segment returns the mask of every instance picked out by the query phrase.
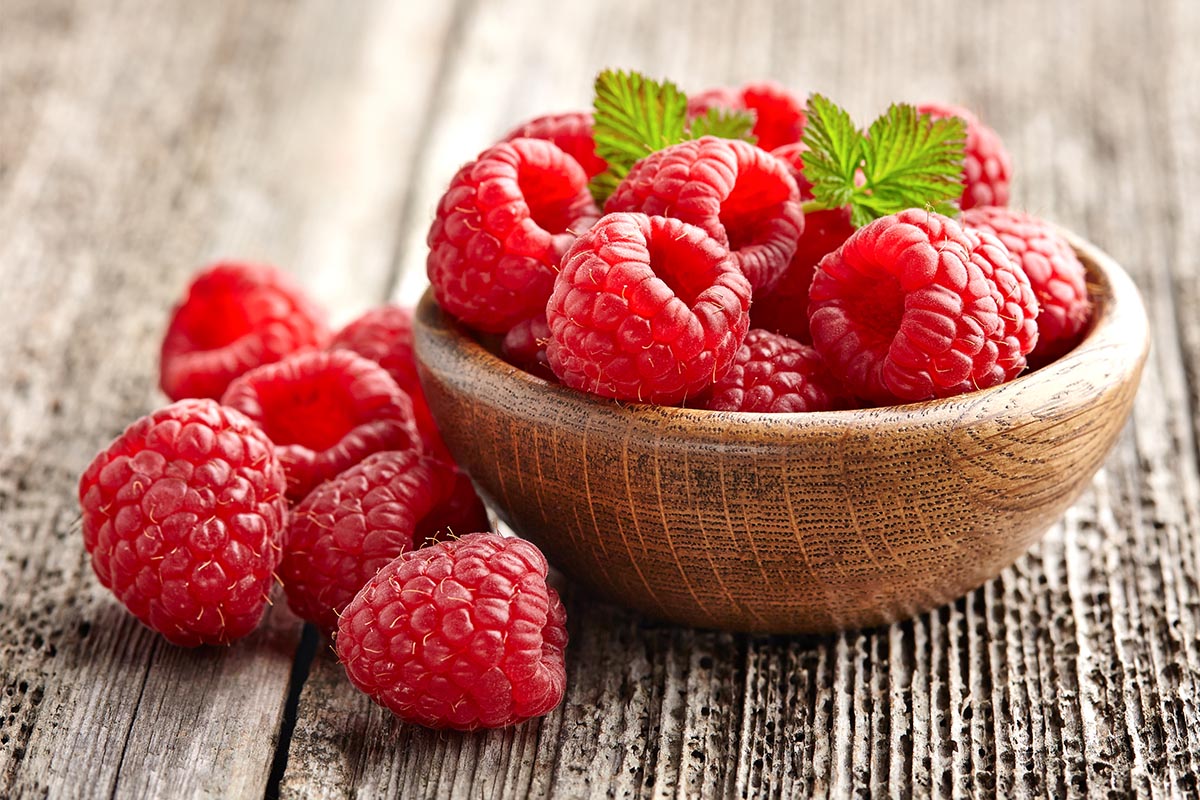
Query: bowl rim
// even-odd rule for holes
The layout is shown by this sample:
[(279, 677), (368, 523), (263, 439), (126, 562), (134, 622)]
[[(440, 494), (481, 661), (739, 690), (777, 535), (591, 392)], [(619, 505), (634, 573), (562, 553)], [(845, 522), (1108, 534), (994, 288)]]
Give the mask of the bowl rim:
[[(1103, 352), (1107, 358), (1121, 357), (1119, 362), (1110, 362), (1114, 372), (1121, 374), (1139, 370), (1150, 348), (1149, 324), (1141, 294), (1132, 279), (1112, 257), (1093, 244), (1074, 233), (1056, 226), (1085, 265), (1089, 294), (1093, 302), (1093, 314), (1087, 333), (1076, 346), (1050, 363), (1006, 382), (954, 396), (903, 404), (827, 411), (783, 412), (720, 411), (624, 401), (583, 392), (544, 379), (507, 362), (479, 342), (465, 325), (439, 307), (430, 286), (423, 292), (413, 322), (419, 328), (438, 328), (446, 332), (452, 346), (482, 369), (521, 386), (526, 391), (548, 392), (565, 401), (591, 406), (596, 411), (620, 415), (632, 420), (653, 418), (658, 425), (674, 422), (685, 425), (723, 420), (753, 428), (784, 426), (858, 427), (871, 420), (893, 423), (931, 415), (960, 417), (995, 396), (1021, 389), (1037, 381), (1055, 380), (1053, 376), (1071, 362), (1089, 359)], [(417, 363), (424, 366), (422, 336), (415, 336)]]

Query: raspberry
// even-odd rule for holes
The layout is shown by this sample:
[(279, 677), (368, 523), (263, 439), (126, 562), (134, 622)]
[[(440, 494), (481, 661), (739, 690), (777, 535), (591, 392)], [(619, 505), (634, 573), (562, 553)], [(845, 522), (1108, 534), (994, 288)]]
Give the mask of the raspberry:
[[(752, 307), (751, 325), (778, 333), (805, 343), (811, 343), (807, 312), (809, 287), (820, 259), (837, 248), (855, 231), (848, 208), (809, 212), (805, 216), (805, 227), (798, 241), (796, 251), (781, 279), (770, 291), (756, 294)], [(772, 154), (789, 164), (803, 199), (811, 199), (811, 185), (803, 175), (802, 154), (806, 148), (800, 142), (775, 149)]]
[(810, 288), (809, 318), (814, 344), (833, 373), (854, 395), (884, 404), (945, 397), (998, 384), (1020, 373), (1036, 340), (1037, 303), (1027, 278), (1000, 241), (989, 234), (966, 229), (947, 217), (916, 208), (878, 219), (858, 230), (836, 251), (823, 258)]
[(501, 353), (507, 362), (537, 376), (553, 380), (558, 380), (550, 368), (546, 352), (546, 347), (550, 337), (550, 331), (545, 314), (541, 314), (519, 323), (507, 332), (501, 344)]
[[(285, 540), (285, 552), (279, 571), (291, 609), (299, 616), (313, 622), (327, 632), (336, 628), (338, 614), (370, 578), (392, 559), (425, 540), (418, 532), (436, 533), (442, 526), (442, 516), (456, 491), (461, 491), (460, 471), (433, 458), (411, 451), (375, 453), (355, 466), (313, 489), (294, 510)], [(452, 509), (466, 532), (488, 527), (485, 510), (467, 481), (461, 509)]]
[(805, 224), (797, 187), (785, 164), (770, 154), (746, 142), (704, 137), (660, 150), (637, 163), (606, 203), (606, 212), (633, 211), (676, 218), (701, 227), (732, 251), (736, 263), (756, 290), (769, 290), (779, 279), (792, 257)]
[(226, 644), (251, 632), (262, 617), (281, 550), (280, 542), (287, 512), (284, 471), (267, 436), (248, 418), (209, 399), (183, 399), (140, 419), (93, 459), (79, 481), (84, 542), (97, 577), (140, 621), (176, 645)]
[(388, 450), (422, 449), (414, 420), (411, 400), (382, 367), (347, 350), (303, 353), (253, 370), (231, 383), (221, 401), (256, 421), (276, 445), (287, 475), (289, 499), (300, 500), (318, 484), (347, 469), (373, 453)]
[(427, 449), (447, 456), (435, 419), (430, 410), (418, 377), (414, 355), (411, 310), (399, 306), (389, 305), (367, 311), (340, 330), (333, 338), (329, 349), (342, 349), (354, 352), (380, 365), (407, 394), (412, 402), (415, 421)]
[(1031, 361), (1047, 363), (1064, 354), (1076, 344), (1080, 334), (1090, 317), (1091, 305), (1087, 290), (1085, 268), (1066, 239), (1050, 224), (1029, 214), (1000, 206), (979, 206), (963, 213), (961, 222), (968, 227), (993, 234), (1003, 242), (1026, 273), (1040, 307), (1037, 319), (1038, 341), (1030, 356)]
[(752, 132), (756, 136), (758, 146), (769, 151), (781, 146), (797, 142), (801, 139), (806, 119), (804, 104), (776, 82), (765, 81), (746, 84), (739, 90), (724, 88), (710, 89), (689, 98), (688, 109), (689, 115), (696, 116), (714, 107), (755, 111), (756, 119)]
[(551, 142), (577, 161), (590, 179), (608, 169), (605, 160), (596, 155), (593, 134), (593, 115), (586, 112), (567, 112), (537, 117), (515, 128), (502, 138), (504, 142), (519, 138), (543, 139)]
[(546, 310), (551, 336), (546, 355), (552, 368), (566, 386), (610, 397), (664, 404), (679, 402), (707, 387), (724, 374), (747, 331), (750, 287), (725, 248), (701, 229), (675, 219), (627, 213), (608, 214), (568, 252)]
[(547, 562), (539, 550), (527, 541), (482, 532), (402, 554), (374, 576), (344, 610), (337, 628), (336, 649), (352, 683), (406, 722), (437, 728), (471, 729), (503, 727), (548, 713), (562, 701), (565, 689), (564, 648), (567, 642), (565, 611), (556, 592), (546, 584)]
[(1011, 159), (998, 134), (969, 111), (961, 107), (949, 104), (927, 103), (917, 107), (920, 112), (929, 114), (935, 119), (957, 116), (966, 123), (966, 134), (964, 168), (965, 189), (960, 202), (962, 210), (984, 205), (1006, 205), (1010, 199)]
[(537, 139), (518, 139), (493, 146), (459, 171), (441, 200), (428, 236), (427, 272), (440, 306), (467, 324), (484, 331), (499, 333), (544, 309), (561, 257), (574, 241), (576, 234), (590, 227), (598, 213), (587, 187), (587, 175), (577, 162), (552, 143)]
[(161, 347), (160, 387), (173, 401), (187, 397), (219, 398), (232, 379), (259, 365), (277, 361), (292, 353), (322, 346), (327, 335), (321, 314), (284, 273), (271, 266), (222, 262), (200, 271), (189, 286), (186, 297), (175, 308)]
[(749, 332), (730, 369), (716, 384), (705, 405), (710, 410), (778, 413), (824, 411), (849, 407), (849, 400), (814, 349), (792, 339), (757, 328)]

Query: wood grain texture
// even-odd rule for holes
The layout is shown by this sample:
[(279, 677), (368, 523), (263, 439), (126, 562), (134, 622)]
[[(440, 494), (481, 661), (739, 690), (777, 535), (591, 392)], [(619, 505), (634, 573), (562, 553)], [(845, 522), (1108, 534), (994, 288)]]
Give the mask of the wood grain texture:
[(1016, 565), (961, 601), (886, 629), (818, 637), (745, 636), (662, 625), (570, 590), (569, 694), (563, 706), (541, 722), (509, 731), (461, 736), (404, 728), (351, 689), (322, 645), (303, 686), (279, 792), (288, 797), (730, 796), (735, 797), (1194, 797), (1200, 790), (1200, 480), (1196, 432), (1200, 403), (1199, 218), (1188, 210), (1200, 175), (1200, 8), (1196, 3), (1042, 2), (794, 3), (787, 0), (669, 4), (649, 2), (232, 3), (0, 0), (0, 385), (0, 796), (262, 795), (286, 703), (298, 625), (278, 609), (255, 641), (229, 651), (177, 652), (136, 627), (93, 580), (75, 530), (74, 479), (93, 450), (160, 399), (153, 391), (154, 353), (166, 308), (196, 263), (230, 252), (291, 265), (343, 320), (386, 292), (414, 301), (422, 288), (423, 240), (434, 202), (456, 167), (524, 116), (584, 104), (593, 72), (609, 63), (674, 76), (691, 88), (770, 75), (800, 90), (821, 89), (867, 117), (897, 97), (954, 100), (978, 109), (1014, 152), (1017, 202), (1091, 238), (1132, 272), (1146, 298), (1154, 342), (1131, 424), (1079, 503)]
[(1137, 289), (1120, 267), (1090, 244), (1075, 246), (1088, 271), (1094, 310), (1090, 331), (1078, 346), (1056, 362), (1011, 382), (967, 395), (903, 407), (793, 415), (708, 412), (610, 402), (546, 382), (502, 361), (425, 294), (415, 315), (415, 351), (426, 396), (455, 458), (473, 476), (485, 499), (515, 531), (541, 545), (551, 561), (596, 595), (674, 624), (766, 633), (820, 633), (894, 623), (954, 600), (1007, 569), (1075, 501), (1106, 458), (1129, 416), (1149, 344), (1148, 324)]
[[(440, 37), (449, 27), (446, 11), (328, 3), (299, 10), (285, 3), (242, 3), (201, 10), (190, 3), (27, 3), (0, 6), (0, 165), (0, 297), (4, 302), (0, 357), (7, 377), (0, 385), (0, 601), (4, 605), (0, 651), (0, 796), (254, 796), (266, 790), (301, 627), (292, 615), (277, 610), (246, 646), (190, 652), (169, 647), (132, 621), (92, 576), (76, 523), (75, 481), (92, 453), (133, 419), (164, 401), (156, 391), (158, 341), (171, 303), (200, 262), (230, 253), (282, 263), (344, 315), (381, 300), (388, 288), (395, 232), (416, 140), (399, 122), (428, 100)], [(401, 68), (410, 70), (411, 84), (392, 80)], [(393, 47), (409, 42), (400, 64)]]

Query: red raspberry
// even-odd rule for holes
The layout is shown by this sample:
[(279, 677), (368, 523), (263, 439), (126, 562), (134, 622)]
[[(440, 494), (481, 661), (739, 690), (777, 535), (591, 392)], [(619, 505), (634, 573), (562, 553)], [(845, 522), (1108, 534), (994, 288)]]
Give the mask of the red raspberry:
[(300, 500), (317, 485), (356, 464), (370, 454), (387, 450), (421, 449), (420, 438), (414, 422), (411, 399), (380, 366), (347, 350), (303, 353), (250, 371), (231, 384), (221, 401), (256, 421), (276, 445), (287, 475), (289, 500)]
[(138, 420), (92, 460), (78, 484), (84, 542), (97, 577), (140, 621), (176, 645), (226, 644), (251, 632), (261, 619), (281, 553), (280, 542), (287, 512), (284, 471), (269, 440), (250, 419), (209, 399), (186, 399), (170, 405)]
[(884, 404), (945, 397), (995, 385), (1020, 374), (1036, 341), (1037, 302), (1024, 273), (996, 237), (961, 227), (955, 220), (918, 208), (879, 219), (857, 230), (839, 249), (822, 260), (810, 288), (810, 324), (815, 346), (833, 372), (852, 394)]
[(688, 109), (690, 116), (698, 116), (713, 107), (755, 111), (756, 121), (752, 131), (760, 148), (770, 151), (780, 146), (797, 142), (801, 139), (806, 119), (803, 103), (777, 83), (765, 81), (746, 84), (739, 90), (724, 88), (710, 89), (689, 98)]
[(553, 143), (578, 162), (590, 179), (608, 169), (605, 160), (596, 155), (593, 134), (593, 118), (590, 112), (566, 112), (535, 118), (515, 128), (502, 138), (504, 142), (519, 138), (543, 139)]
[(321, 314), (284, 273), (271, 266), (236, 263), (217, 263), (196, 274), (185, 297), (175, 308), (161, 347), (160, 387), (173, 400), (189, 397), (219, 397), (234, 378), (257, 366), (279, 360), (292, 353), (323, 346), (327, 333)]
[(501, 344), (501, 353), (507, 362), (539, 377), (557, 381), (550, 367), (546, 353), (546, 348), (550, 338), (550, 329), (545, 315), (541, 314), (519, 323), (507, 332)]
[[(279, 572), (292, 611), (329, 632), (336, 628), (338, 614), (370, 578), (391, 560), (425, 541), (425, 535), (418, 535), (418, 529), (429, 534), (445, 529), (441, 517), (457, 491), (461, 491), (460, 471), (434, 458), (411, 451), (379, 452), (312, 490), (294, 509), (285, 540), (285, 551)], [(467, 480), (460, 508), (451, 509), (464, 526), (458, 530), (465, 532), (488, 528), (487, 514)]]
[(786, 271), (773, 289), (755, 296), (752, 307), (751, 324), (803, 342), (811, 342), (807, 312), (809, 287), (821, 259), (838, 248), (855, 231), (848, 208), (812, 212), (806, 215), (804, 232), (799, 239), (797, 249)]
[(390, 305), (369, 310), (348, 324), (335, 335), (329, 349), (342, 349), (354, 352), (380, 365), (408, 395), (412, 402), (415, 421), (428, 450), (449, 458), (419, 381), (414, 355), (411, 310), (399, 306)]
[(727, 370), (747, 331), (750, 287), (724, 247), (698, 228), (675, 219), (626, 213), (608, 214), (568, 252), (546, 310), (551, 336), (546, 352), (551, 367), (566, 386), (609, 397), (664, 404), (679, 403), (709, 386)]
[(1091, 314), (1091, 303), (1087, 292), (1085, 268), (1066, 239), (1050, 224), (1029, 214), (1000, 206), (979, 206), (963, 213), (962, 222), (966, 226), (993, 234), (1003, 242), (1026, 273), (1041, 309), (1037, 318), (1038, 340), (1029, 360), (1047, 363), (1064, 354), (1074, 347)]
[(336, 649), (352, 683), (406, 722), (434, 728), (472, 729), (502, 727), (547, 714), (561, 702), (565, 689), (564, 648), (567, 642), (565, 611), (555, 590), (546, 584), (547, 560), (530, 542), (482, 532), (401, 554), (369, 581), (345, 609), (337, 626)]
[(704, 137), (653, 153), (636, 164), (606, 203), (606, 212), (633, 211), (676, 218), (705, 229), (714, 238), (731, 249), (736, 263), (756, 290), (769, 290), (780, 278), (792, 256), (805, 224), (798, 189), (785, 164), (770, 154), (746, 142)]
[(460, 170), (442, 198), (428, 236), (427, 272), (440, 306), (464, 322), (480, 330), (499, 333), (544, 309), (562, 254), (571, 246), (577, 234), (589, 228), (599, 214), (587, 188), (588, 177), (578, 163), (554, 144), (538, 139), (518, 139), (493, 146)]
[(813, 348), (789, 338), (763, 330), (750, 330), (729, 371), (716, 384), (705, 405), (710, 410), (778, 413), (824, 411), (850, 407), (849, 399), (825, 366), (820, 356)]
[[(752, 304), (751, 325), (778, 333), (805, 343), (811, 343), (807, 312), (809, 287), (820, 259), (837, 248), (855, 231), (848, 208), (812, 212), (805, 215), (805, 226), (789, 266), (776, 286), (768, 292), (757, 293)], [(802, 154), (806, 148), (801, 142), (776, 149), (772, 154), (788, 163), (800, 190), (802, 199), (811, 199), (811, 185), (803, 175)]]
[(1010, 157), (998, 134), (969, 111), (961, 107), (949, 104), (927, 103), (917, 107), (920, 112), (929, 114), (935, 119), (954, 116), (962, 119), (966, 124), (966, 134), (964, 168), (965, 189), (960, 202), (962, 210), (984, 205), (1007, 205), (1009, 198), (1012, 167)]

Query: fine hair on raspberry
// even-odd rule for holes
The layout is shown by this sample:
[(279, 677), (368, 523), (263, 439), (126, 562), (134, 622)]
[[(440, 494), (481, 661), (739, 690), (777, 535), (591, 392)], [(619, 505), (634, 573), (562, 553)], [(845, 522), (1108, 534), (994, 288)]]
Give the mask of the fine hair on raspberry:
[(590, 179), (607, 170), (607, 163), (595, 153), (595, 143), (593, 133), (593, 115), (588, 112), (564, 112), (534, 118), (514, 128), (503, 137), (503, 142), (519, 138), (543, 139), (551, 142), (577, 161)]
[(176, 645), (227, 644), (252, 632), (264, 612), (282, 550), (281, 542), (287, 511), (285, 474), (270, 440), (250, 419), (209, 399), (186, 399), (165, 407), (133, 423), (88, 465), (79, 482), (83, 537), (98, 579), (142, 622)]
[(663, 404), (679, 403), (705, 389), (726, 372), (747, 331), (751, 288), (724, 246), (701, 229), (676, 219), (633, 213), (615, 213), (606, 216), (578, 241), (567, 255), (546, 310), (550, 334), (546, 359), (565, 386), (613, 398)]
[(1037, 302), (1026, 276), (998, 238), (968, 229), (948, 217), (918, 209), (912, 209), (876, 220), (857, 230), (840, 248), (822, 259), (809, 291), (810, 327), (814, 344), (835, 376), (856, 396), (883, 405), (951, 396), (993, 386), (1017, 376), (1026, 366), (1026, 357), (1036, 342)]
[(566, 677), (563, 651), (567, 643), (566, 613), (556, 591), (546, 584), (548, 566), (542, 553), (529, 542), (492, 533), (477, 533), (405, 553), (384, 567), (356, 594), (339, 619), (335, 649), (351, 682), (404, 721), (429, 727), (465, 730), (502, 727), (547, 714), (563, 700)]

